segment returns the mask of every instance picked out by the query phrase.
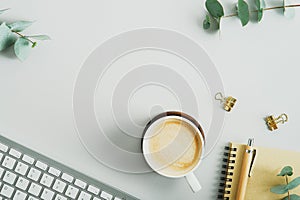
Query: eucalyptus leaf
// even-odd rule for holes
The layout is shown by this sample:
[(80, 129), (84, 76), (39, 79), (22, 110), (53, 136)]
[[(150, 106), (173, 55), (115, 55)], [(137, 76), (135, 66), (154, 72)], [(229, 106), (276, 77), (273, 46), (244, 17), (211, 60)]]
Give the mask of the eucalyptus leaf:
[(260, 22), (263, 16), (263, 12), (265, 7), (265, 1), (263, 0), (255, 0), (255, 4), (257, 8), (257, 16), (258, 22)]
[(288, 176), (292, 176), (293, 174), (293, 168), (290, 166), (285, 166), (277, 176), (286, 176), (287, 175)]
[(216, 19), (218, 19), (224, 16), (224, 12), (223, 7), (217, 0), (206, 0), (206, 1), (205, 5), (208, 11), (211, 15), (213, 17)]
[(262, 9), (266, 8), (266, 4), (264, 0), (255, 0), (255, 4), (257, 8), (258, 9)]
[(288, 0), (284, 0), (283, 3), (283, 9), (284, 15), (285, 17), (290, 19), (294, 17), (295, 15), (295, 9), (290, 7), (288, 8), (284, 7), (287, 5), (289, 5), (293, 3), (292, 1)]
[(205, 29), (209, 29), (211, 24), (210, 18), (209, 15), (206, 15), (206, 17), (204, 21), (203, 22), (203, 28)]
[(264, 8), (262, 9), (266, 8), (266, 4), (265, 0), (261, 0), (261, 8)]
[(30, 38), (38, 40), (51, 40), (51, 38), (49, 36), (45, 35), (34, 35), (32, 36), (27, 36), (25, 37)]
[(220, 29), (221, 27), (221, 18), (219, 18), (215, 20), (217, 24), (217, 29)]
[(281, 200), (284, 200), (300, 200), (300, 196), (295, 194), (291, 194), (290, 197), (290, 199), (289, 198), (288, 196), (287, 196)]
[(1, 51), (11, 46), (16, 40), (16, 36), (14, 35), (6, 24), (5, 22), (0, 25), (0, 51)]
[(261, 8), (261, 1), (259, 0), (255, 0), (255, 4), (258, 10), (259, 9)]
[(33, 24), (33, 22), (29, 21), (19, 21), (12, 23), (8, 25), (12, 31), (19, 32), (23, 31), (24, 30)]
[(22, 37), (19, 37), (14, 46), (14, 50), (17, 57), (22, 61), (26, 60), (26, 59), (29, 55), (32, 48), (31, 49), (31, 45), (30, 43), (26, 38)]
[(257, 12), (257, 17), (259, 23), (262, 19), (263, 15), (263, 9), (259, 9)]
[(242, 24), (242, 26), (248, 25), (247, 24), (249, 21), (249, 8), (247, 3), (243, 0), (238, 0), (237, 9), (238, 17), (239, 17)]
[(287, 186), (285, 185), (277, 185), (279, 186), (275, 186), (270, 189), (271, 192), (273, 193), (280, 194), (284, 194), (288, 192)]
[(300, 185), (300, 177), (298, 177), (292, 180), (292, 181), (287, 184), (287, 189), (290, 190), (294, 189), (295, 188)]
[(286, 8), (284, 14), (285, 17), (289, 19), (290, 19), (294, 18), (295, 14), (295, 9), (293, 8)]
[(4, 13), (6, 11), (10, 9), (2, 9), (1, 11), (0, 9), (0, 14)]

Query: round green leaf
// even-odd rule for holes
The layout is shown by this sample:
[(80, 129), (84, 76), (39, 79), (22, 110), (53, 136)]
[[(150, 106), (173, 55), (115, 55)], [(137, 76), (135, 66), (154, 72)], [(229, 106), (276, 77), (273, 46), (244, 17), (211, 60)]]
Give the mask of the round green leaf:
[(213, 17), (217, 19), (223, 17), (224, 15), (224, 11), (222, 5), (216, 0), (207, 0), (205, 4), (206, 7), (208, 11), (211, 15)]
[(296, 178), (287, 184), (287, 189), (290, 190), (294, 189), (295, 188), (300, 185), (300, 177), (298, 177)]
[(258, 10), (263, 9), (266, 7), (266, 4), (264, 0), (255, 0), (255, 3), (256, 7)]
[(291, 7), (287, 8), (284, 6), (289, 5), (293, 4), (294, 3), (290, 0), (283, 0), (283, 8), (284, 16), (289, 19), (293, 18), (295, 15), (295, 9)]
[(287, 196), (281, 200), (300, 200), (300, 196), (295, 194), (291, 194), (293, 195), (290, 195), (290, 199), (287, 197), (289, 196)]
[(51, 38), (49, 36), (45, 35), (34, 35), (32, 36), (27, 36), (25, 37), (30, 38), (38, 40), (51, 40)]
[(255, 0), (255, 4), (258, 10), (259, 9), (261, 8), (261, 1), (259, 0)]
[(26, 59), (29, 55), (31, 50), (31, 46), (29, 41), (25, 38), (21, 37), (20, 39), (19, 37), (14, 46), (14, 50), (17, 57), (22, 61), (26, 60)]
[(11, 46), (16, 40), (16, 36), (14, 35), (6, 24), (7, 23), (2, 23), (0, 26), (0, 51), (1, 51)]
[(266, 9), (266, 5), (265, 0), (261, 0), (260, 6), (261, 4), (260, 8), (264, 9), (265, 7)]
[(257, 17), (259, 23), (262, 19), (263, 15), (263, 9), (259, 9), (257, 12)]
[(210, 19), (210, 18), (207, 14), (206, 17), (204, 21), (203, 22), (203, 28), (205, 29), (209, 29), (211, 24)]
[(261, 20), (262, 20), (264, 8), (266, 7), (265, 1), (263, 0), (255, 0), (255, 4), (257, 8), (257, 19), (259, 23)]
[(293, 168), (290, 166), (285, 166), (277, 176), (287, 176), (285, 175), (292, 176), (293, 174)]
[(19, 32), (23, 31), (24, 30), (33, 24), (33, 22), (29, 21), (19, 21), (12, 23), (8, 25), (12, 31)]
[(263, 11), (264, 11), (263, 9), (265, 5), (264, 0), (255, 0), (255, 4), (257, 8), (257, 18), (258, 22), (260, 22), (263, 16)]
[(247, 24), (249, 21), (249, 8), (247, 3), (243, 0), (238, 0), (237, 9), (238, 17), (239, 17), (242, 24), (242, 26), (248, 25)]
[(272, 187), (270, 191), (273, 193), (280, 194), (284, 194), (288, 192), (287, 186), (285, 185), (277, 185), (279, 186)]
[(6, 11), (10, 9), (2, 9), (1, 11), (0, 9), (0, 14), (4, 13)]

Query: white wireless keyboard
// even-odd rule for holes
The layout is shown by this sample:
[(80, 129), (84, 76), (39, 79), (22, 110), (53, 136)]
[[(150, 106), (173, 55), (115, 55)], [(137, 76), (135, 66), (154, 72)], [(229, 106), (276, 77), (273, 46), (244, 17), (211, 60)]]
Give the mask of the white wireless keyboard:
[(10, 140), (0, 135), (0, 200), (4, 199), (21, 200), (67, 200), (71, 199), (82, 200), (138, 200), (138, 199), (113, 187), (107, 185), (59, 163)]

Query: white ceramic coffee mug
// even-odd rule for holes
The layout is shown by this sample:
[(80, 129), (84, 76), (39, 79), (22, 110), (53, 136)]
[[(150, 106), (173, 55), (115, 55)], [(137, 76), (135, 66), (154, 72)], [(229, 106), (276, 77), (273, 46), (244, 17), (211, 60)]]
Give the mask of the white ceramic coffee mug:
[(193, 192), (197, 192), (201, 189), (201, 185), (195, 176), (193, 172), (199, 166), (204, 150), (205, 140), (204, 133), (200, 125), (193, 117), (181, 112), (172, 111), (159, 114), (149, 122), (144, 130), (144, 137), (142, 143), (142, 148), (145, 159), (148, 164), (154, 171), (163, 176), (171, 178), (178, 178), (185, 177)]

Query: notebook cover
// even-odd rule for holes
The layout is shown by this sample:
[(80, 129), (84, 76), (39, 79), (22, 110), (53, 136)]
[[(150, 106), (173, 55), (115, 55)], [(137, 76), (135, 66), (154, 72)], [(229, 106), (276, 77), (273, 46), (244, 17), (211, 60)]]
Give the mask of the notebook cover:
[[(256, 158), (253, 167), (252, 175), (249, 179), (245, 200), (279, 200), (288, 195), (286, 194), (281, 195), (270, 192), (270, 188), (276, 185), (285, 184), (285, 178), (277, 175), (283, 167), (288, 165), (293, 167), (294, 171), (294, 176), (289, 177), (289, 181), (296, 177), (300, 176), (300, 152), (296, 152), (284, 150), (268, 148), (260, 147), (255, 147), (256, 151)], [(228, 162), (226, 166), (232, 166), (235, 168), (230, 170), (230, 167), (227, 167), (227, 184), (226, 182), (227, 187), (224, 194), (224, 199), (236, 200), (236, 193), (239, 181), (239, 174), (240, 174), (243, 157), (243, 154), (245, 150), (245, 145), (233, 143), (230, 143), (229, 163)], [(296, 194), (300, 195), (300, 186), (291, 191), (291, 194)], [(236, 163), (230, 163), (230, 160), (233, 161)]]

